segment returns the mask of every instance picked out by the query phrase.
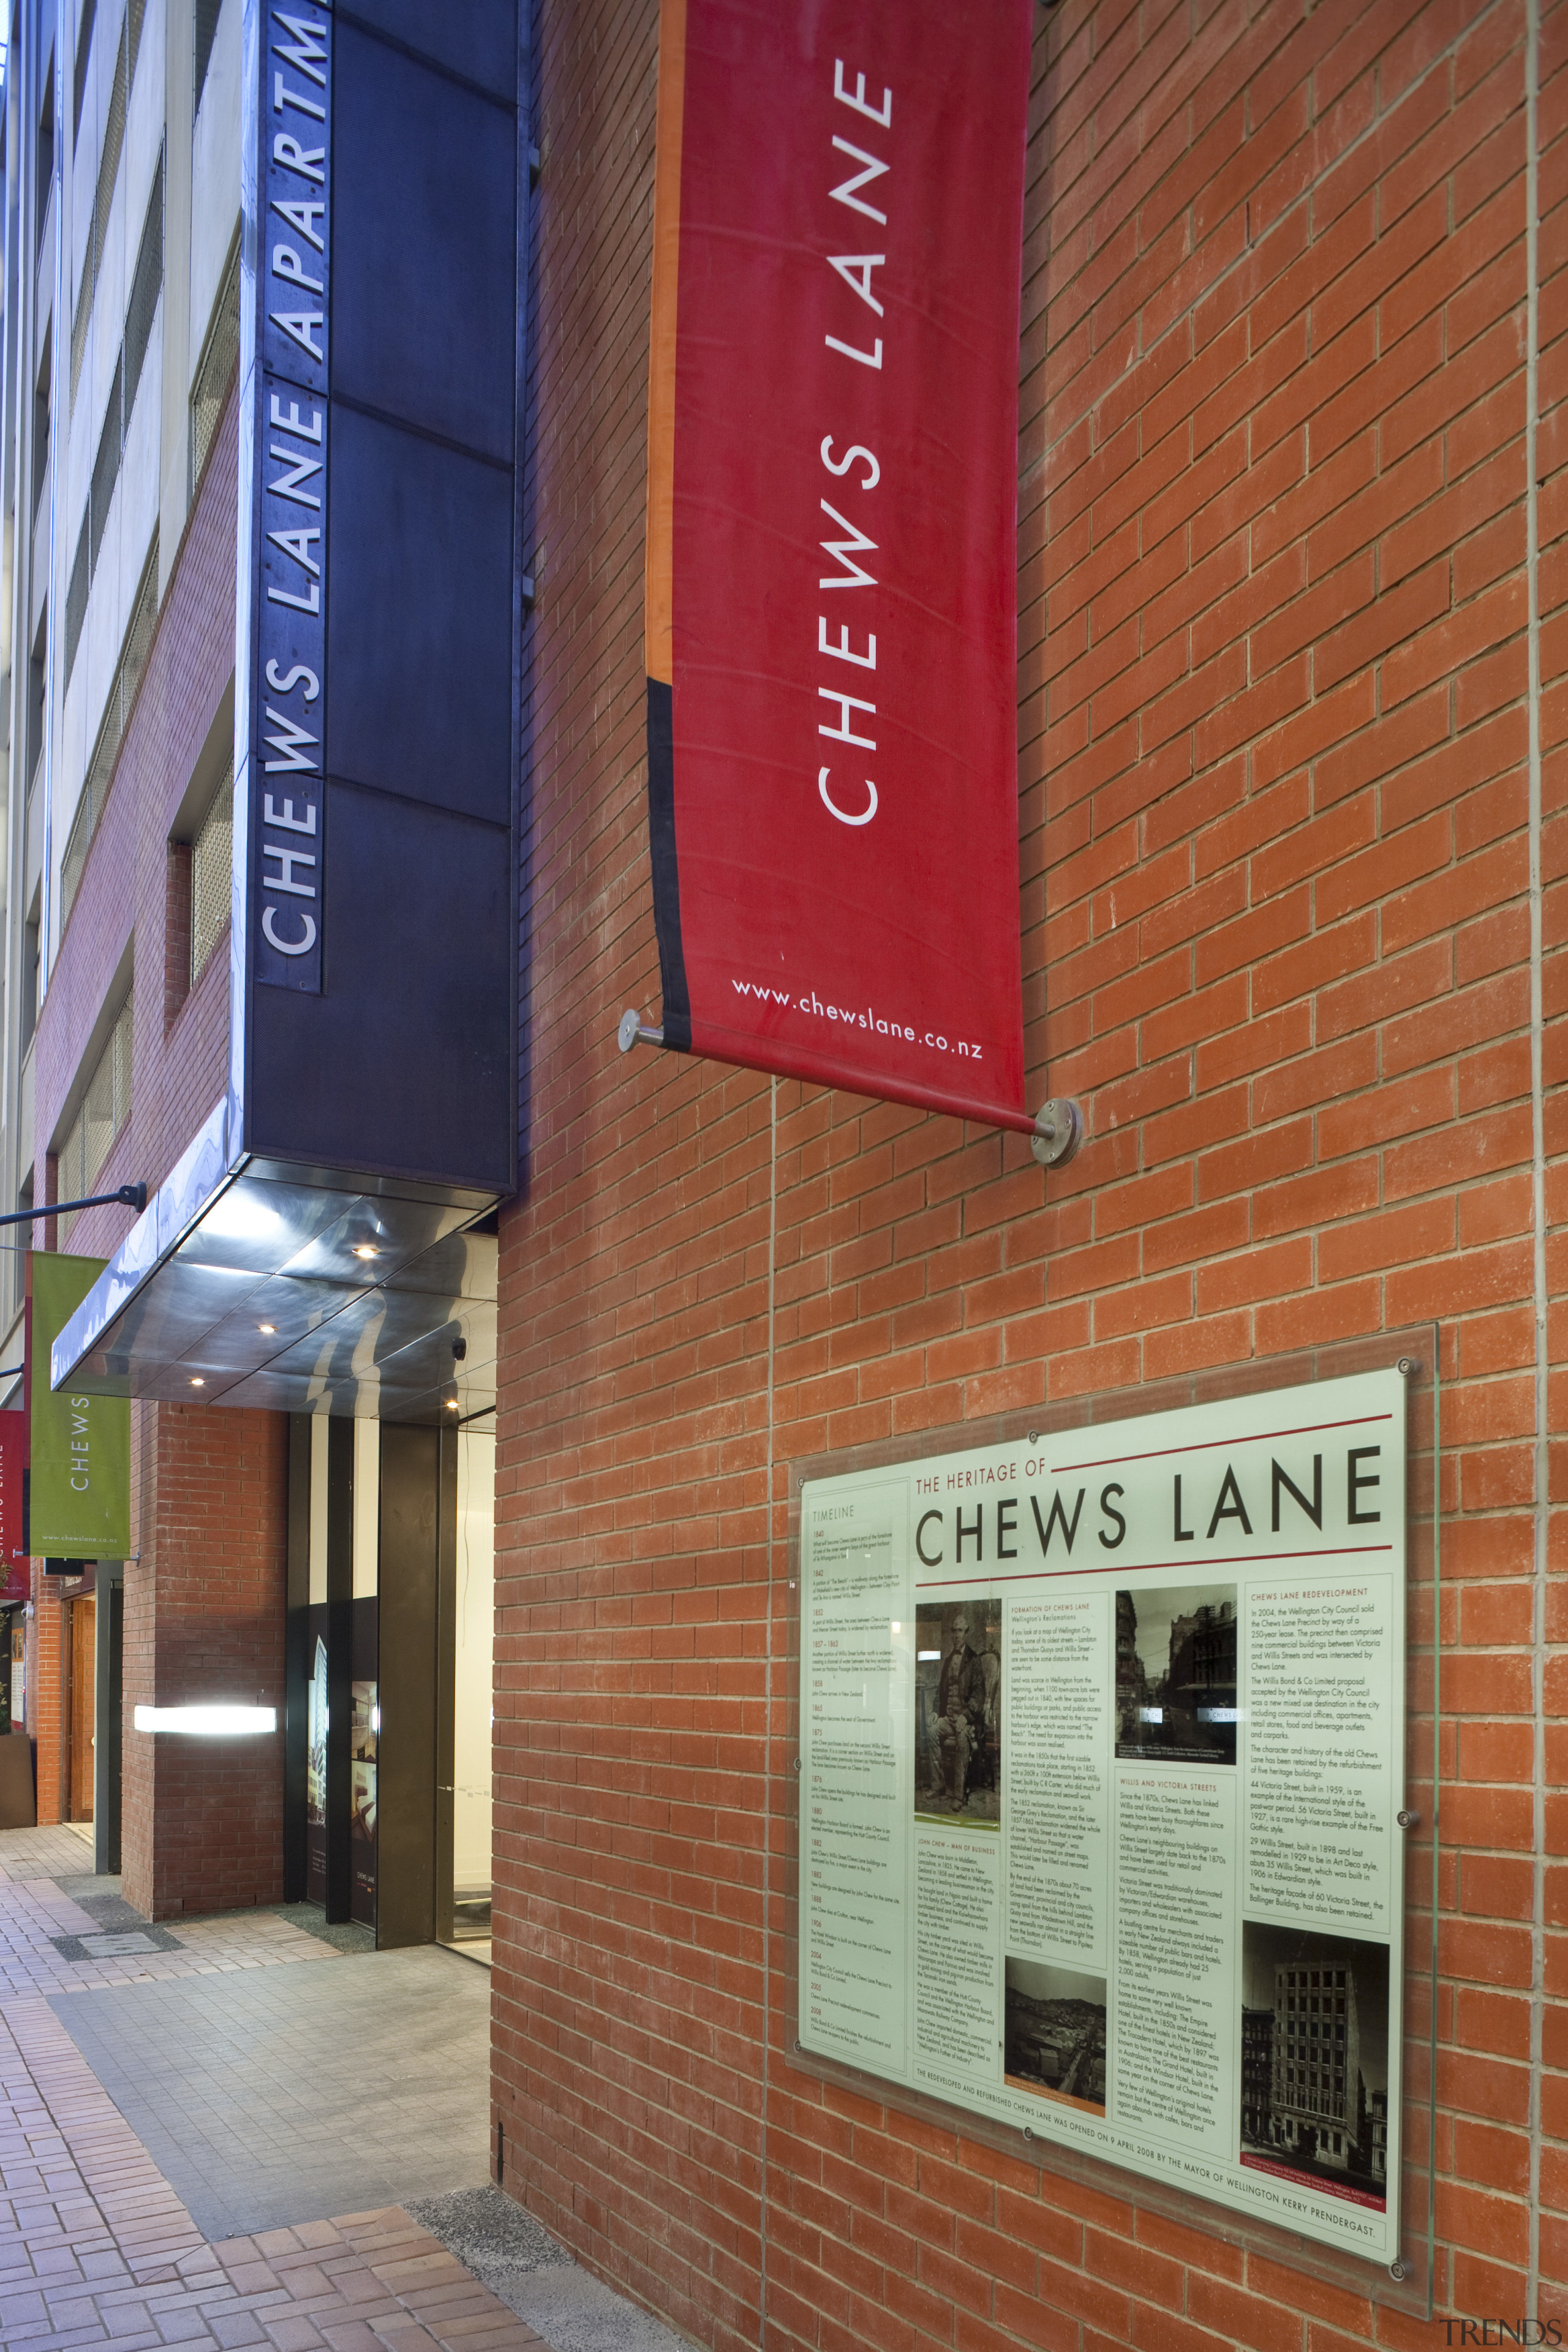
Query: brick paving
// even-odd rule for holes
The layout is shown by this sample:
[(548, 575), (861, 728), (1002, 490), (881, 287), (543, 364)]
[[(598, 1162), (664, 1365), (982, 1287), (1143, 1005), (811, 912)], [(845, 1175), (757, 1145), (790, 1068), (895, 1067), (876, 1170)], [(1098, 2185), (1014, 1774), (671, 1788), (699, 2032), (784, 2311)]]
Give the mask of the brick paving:
[(51, 2006), (47, 1992), (124, 1984), (133, 1979), (340, 1959), (331, 1948), (263, 1914), (181, 1927), (182, 1951), (92, 1962), (67, 1962), (47, 1938), (97, 1927), (48, 1875), (80, 1871), (81, 1843), (40, 1831), (0, 1834), (0, 2344), (8, 2352), (75, 2352), (101, 2345), (121, 2352), (175, 2346), (332, 2352), (521, 2352), (543, 2341), (396, 2206), (210, 2243), (100, 2084)]

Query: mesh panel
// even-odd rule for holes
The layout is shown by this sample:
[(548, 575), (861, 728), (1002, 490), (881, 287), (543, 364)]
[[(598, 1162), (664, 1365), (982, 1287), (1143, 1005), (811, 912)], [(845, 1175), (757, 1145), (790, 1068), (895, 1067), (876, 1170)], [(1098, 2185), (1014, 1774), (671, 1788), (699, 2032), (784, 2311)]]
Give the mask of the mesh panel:
[[(57, 1158), (57, 1198), (79, 1198), (94, 1192), (115, 1139), (125, 1123), (131, 1109), (132, 997), (129, 992), (89, 1081), (78, 1116)], [(73, 1215), (59, 1221), (62, 1246), (76, 1220)]]
[(195, 986), (231, 912), (234, 778), (231, 761), (192, 846), (191, 864), (192, 919), (190, 980)]
[(191, 488), (193, 492), (200, 478), (218, 427), (227, 390), (237, 362), (239, 333), (239, 252), (236, 247), (216, 304), (213, 320), (194, 383), (191, 400)]
[(104, 717), (68, 839), (60, 877), (60, 922), (62, 929), (69, 914), (95, 832), (106, 803), (124, 731), (150, 649), (157, 617), (158, 539), (155, 531), (119, 661), (108, 695)]
[(127, 310), (122, 350), (124, 425), (127, 433), (163, 281), (164, 163), (161, 153), (151, 193)]

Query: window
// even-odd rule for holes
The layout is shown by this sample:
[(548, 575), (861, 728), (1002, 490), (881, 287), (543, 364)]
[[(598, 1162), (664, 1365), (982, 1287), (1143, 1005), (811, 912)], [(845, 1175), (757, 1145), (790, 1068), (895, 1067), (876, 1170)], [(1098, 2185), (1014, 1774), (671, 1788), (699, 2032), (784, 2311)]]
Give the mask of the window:
[(110, 788), (128, 717), (139, 687), (157, 620), (158, 538), (155, 530), (115, 675), (110, 686), (106, 709), (65, 850), (60, 875), (60, 927), (64, 929)]
[(52, 362), (51, 329), (46, 335), (42, 358), (35, 389), (33, 425), (31, 512), (36, 520), (47, 477), (49, 461), (50, 383)]
[(55, 151), (54, 84), (54, 60), (52, 52), (44, 68), (42, 99), (36, 159), (35, 198), (35, 252), (41, 248), (54, 173)]
[(68, 589), (65, 650), (65, 678), (68, 684), (85, 619), (87, 604), (117, 480), (163, 278), (163, 162), (161, 154), (150, 197), (132, 285), (121, 352), (114, 373), (90, 481), (87, 510), (82, 522)]
[[(57, 1157), (57, 1199), (80, 1198), (94, 1192), (115, 1139), (128, 1118), (131, 1106), (132, 996), (129, 992), (90, 1076), (75, 1119)], [(62, 1247), (74, 1217), (62, 1219), (58, 1232)]]
[(192, 844), (190, 862), (191, 919), (190, 984), (195, 987), (231, 913), (234, 775), (231, 760)]
[(239, 250), (237, 243), (215, 306), (213, 318), (195, 378), (191, 397), (189, 489), (193, 497), (215, 440), (238, 355), (239, 328)]
[(24, 929), (21, 978), (21, 1051), (26, 1054), (37, 1025), (40, 963), (41, 903), (39, 894), (36, 892)]
[(127, 0), (126, 14), (121, 25), (85, 256), (72, 320), (70, 363), (70, 403), (74, 406), (85, 351), (88, 327), (104, 249), (124, 134), (130, 89), (135, 73), (145, 0)]
[(193, 121), (200, 108), (209, 62), (221, 11), (221, 0), (195, 0), (195, 68)]
[(29, 661), (28, 684), (26, 761), (29, 788), (42, 754), (45, 729), (46, 706), (47, 617), (46, 609)]
[(96, 0), (83, 0), (76, 40), (73, 82), (73, 150), (79, 135), (83, 107), (96, 10)]

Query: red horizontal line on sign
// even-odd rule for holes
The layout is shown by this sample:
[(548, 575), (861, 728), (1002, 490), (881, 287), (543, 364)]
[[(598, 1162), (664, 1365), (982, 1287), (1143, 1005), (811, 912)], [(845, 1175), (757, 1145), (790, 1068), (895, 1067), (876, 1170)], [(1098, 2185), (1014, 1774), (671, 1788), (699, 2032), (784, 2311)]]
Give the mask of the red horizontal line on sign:
[(1393, 1420), (1393, 1414), (1385, 1412), (1374, 1415), (1352, 1416), (1348, 1419), (1203, 1442), (1194, 1444), (1155, 1449), (1146, 1452), (1055, 1466), (1049, 1474), (1056, 1477), (1079, 1470), (1125, 1464), (1248, 1444), (1269, 1442), (1282, 1438), (1364, 1425)]
[(1052, 1570), (1027, 1571), (998, 1575), (993, 1572), (979, 1573), (967, 1578), (950, 1576), (917, 1581), (916, 1591), (963, 1584), (992, 1586), (1010, 1582), (1099, 1573), (1133, 1574), (1200, 1566), (1215, 1571), (1244, 1564), (1279, 1562), (1301, 1559), (1342, 1559), (1393, 1551), (1392, 1543), (1288, 1552), (1173, 1559), (1131, 1565), (1109, 1561)]

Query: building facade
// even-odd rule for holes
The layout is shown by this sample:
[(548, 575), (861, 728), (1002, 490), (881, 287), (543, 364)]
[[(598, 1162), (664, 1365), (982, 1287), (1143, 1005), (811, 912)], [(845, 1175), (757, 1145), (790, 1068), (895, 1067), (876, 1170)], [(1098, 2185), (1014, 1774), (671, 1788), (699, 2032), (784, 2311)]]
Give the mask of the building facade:
[[(363, 1053), (353, 1117), (391, 1142), (289, 1161), (322, 1255), (250, 1263), (243, 1217), (207, 1226), (247, 1345), (213, 1346), (174, 1293), (133, 1408), (132, 1557), (68, 1579), (36, 1562), (19, 1611), (40, 1818), (118, 1813), (126, 1893), (149, 1916), (318, 1895), (387, 1940), (493, 1933), (496, 2176), (584, 2262), (703, 2346), (1206, 2347), (1437, 2341), (1443, 2316), (1568, 2319), (1561, 1244), (1568, 13), (1502, 1), (1246, 9), (1068, 0), (1036, 15), (1024, 245), (1019, 449), (1018, 844), (1029, 1096), (1074, 1097), (1087, 1137), (1069, 1166), (1045, 1173), (1026, 1138), (616, 1040), (625, 1009), (659, 1009), (647, 831), (643, 654), (658, 0), (460, 14), (368, 0), (333, 23), (343, 87), (374, 93), (340, 154), (369, 219), (373, 151), (474, 108), (422, 183), (424, 258), (356, 313), (350, 232), (333, 254), (334, 467), (385, 431), (481, 483), (461, 524), (517, 703), (468, 758), (417, 738), (423, 774), (479, 778), (494, 797), (462, 813), (514, 920), (517, 1187), (438, 1166), (440, 1123), (400, 1108), (401, 1058), (384, 1025)], [(1413, 1700), (1438, 1734), (1440, 1788), (1412, 1780), (1405, 2149), (1413, 2274), (1315, 2263), (1300, 2243), (802, 2063), (795, 2042), (796, 1596), (791, 1475), (802, 1463), (1074, 1407), (1265, 1385), (1305, 1352), (1405, 1336), (1435, 1367), (1441, 1579)], [(231, 1080), (245, 920), (244, 657), (237, 661), (253, 411), (240, 229), (244, 69), (240, 0), (22, 5), (6, 62), (5, 499), (8, 719), (1, 1189), (19, 1207), (140, 1181), (174, 1187)], [(448, 577), (416, 532), (435, 493), (388, 496), (360, 572), (334, 569), (328, 609), (366, 614), (361, 669), (337, 651), (331, 694), (371, 743), (378, 694), (392, 710), (367, 779), (338, 748), (322, 784), (392, 823), (418, 793), (392, 774), (458, 670), (471, 608), (455, 601), (438, 662), (400, 634), (398, 600)], [(510, 224), (472, 318), (506, 317), (515, 442), (419, 355), (438, 349), (414, 283), (473, 259), (459, 220)], [(509, 986), (441, 910), (387, 897), (388, 959), (431, 966), (433, 1024), (464, 1042)], [(1269, 2098), (1386, 2164), (1387, 2111), (1351, 2053)], [(217, 1698), (275, 1709), (279, 1728), (246, 1747), (137, 1731), (136, 1706)], [(137, 1244), (130, 1211), (47, 1220), (37, 1240), (94, 1259)], [(1268, 2065), (1311, 2070), (1276, 1991)], [(24, 1259), (8, 1257), (11, 1366), (26, 1347)], [(1250, 1996), (1241, 2063), (1260, 2112), (1265, 2048)], [(1119, 1641), (1130, 1705), (1147, 1703), (1131, 1617)]]

